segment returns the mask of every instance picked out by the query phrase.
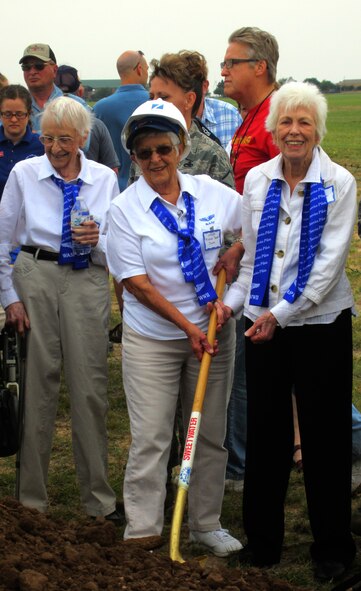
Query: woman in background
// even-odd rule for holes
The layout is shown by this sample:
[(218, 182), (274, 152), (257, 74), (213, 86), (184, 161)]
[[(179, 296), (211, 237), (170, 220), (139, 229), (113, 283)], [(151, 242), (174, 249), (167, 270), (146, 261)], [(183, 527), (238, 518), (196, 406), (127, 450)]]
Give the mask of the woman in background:
[(39, 135), (32, 132), (29, 124), (31, 111), (31, 98), (30, 94), (26, 88), (20, 85), (9, 85), (3, 87), (0, 91), (0, 147), (2, 154), (0, 161), (0, 200), (10, 172), (16, 163), (27, 158), (44, 154), (44, 147), (39, 139)]

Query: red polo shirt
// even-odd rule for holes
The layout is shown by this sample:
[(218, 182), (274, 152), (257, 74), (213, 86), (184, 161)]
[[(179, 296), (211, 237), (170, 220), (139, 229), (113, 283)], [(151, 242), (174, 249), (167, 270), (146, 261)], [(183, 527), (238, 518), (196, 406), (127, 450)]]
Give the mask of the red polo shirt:
[(279, 154), (279, 149), (273, 142), (272, 136), (265, 128), (265, 120), (269, 112), (270, 96), (265, 101), (257, 105), (250, 110), (242, 123), (233, 136), (232, 143), (231, 153), (230, 157), (234, 172), (236, 189), (240, 194), (243, 194), (244, 181), (247, 173), (251, 168), (271, 159)]

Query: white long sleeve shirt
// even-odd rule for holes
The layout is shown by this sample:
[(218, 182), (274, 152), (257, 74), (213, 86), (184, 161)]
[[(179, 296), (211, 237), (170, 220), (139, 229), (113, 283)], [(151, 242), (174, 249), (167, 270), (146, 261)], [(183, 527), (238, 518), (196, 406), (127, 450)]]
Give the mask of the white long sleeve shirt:
[[(9, 253), (16, 245), (27, 245), (59, 253), (62, 233), (63, 205), (63, 193), (51, 178), (51, 174), (59, 177), (46, 155), (19, 162), (10, 173), (0, 204), (0, 299), (4, 308), (19, 299), (13, 284)], [(105, 247), (105, 235), (108, 224), (108, 212), (111, 201), (119, 192), (116, 174), (107, 167), (89, 160), (80, 151), (81, 169), (79, 176), (83, 181), (81, 194), (100, 229), (99, 243), (92, 250), (92, 261), (96, 264), (106, 266)]]
[[(283, 180), (279, 219), (272, 267), (269, 285), (269, 309), (282, 327), (301, 325), (307, 323), (329, 323), (334, 321), (340, 311), (353, 306), (353, 298), (350, 285), (345, 272), (345, 266), (353, 233), (357, 207), (355, 179), (346, 169), (332, 162), (323, 150), (318, 147), (314, 149), (312, 162), (304, 179), (295, 188), (292, 195), (282, 173), (282, 154), (254, 168), (247, 174), (242, 204), (242, 232), (245, 249), (239, 276), (226, 295), (224, 301), (237, 314), (244, 309), (244, 314), (253, 321), (265, 312), (266, 308), (250, 305), (249, 300), (258, 230), (267, 193), (272, 180), (276, 178)], [(321, 178), (324, 182), (328, 203), (327, 218), (311, 272), (302, 295), (292, 304), (283, 299), (284, 294), (297, 276), (303, 202), (305, 183), (319, 182)]]

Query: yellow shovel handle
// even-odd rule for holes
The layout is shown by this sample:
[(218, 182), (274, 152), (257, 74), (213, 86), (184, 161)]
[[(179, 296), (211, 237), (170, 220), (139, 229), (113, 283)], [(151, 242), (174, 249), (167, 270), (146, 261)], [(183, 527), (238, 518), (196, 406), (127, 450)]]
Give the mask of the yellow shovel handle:
[[(176, 500), (173, 512), (170, 540), (170, 558), (175, 561), (184, 562), (179, 550), (180, 540), (180, 535), (188, 489), (188, 486), (181, 485), (179, 480)], [(201, 413), (205, 396), (206, 389), (210, 365), (212, 357), (209, 353), (204, 352), (202, 359), (192, 406), (192, 413), (196, 412)], [(217, 322), (217, 313), (214, 307), (211, 313), (208, 327), (207, 336), (208, 342), (213, 346), (215, 338)], [(216, 291), (218, 298), (222, 298), (223, 293), (226, 281), (226, 271), (222, 268), (217, 278)], [(194, 446), (197, 444), (195, 440)]]

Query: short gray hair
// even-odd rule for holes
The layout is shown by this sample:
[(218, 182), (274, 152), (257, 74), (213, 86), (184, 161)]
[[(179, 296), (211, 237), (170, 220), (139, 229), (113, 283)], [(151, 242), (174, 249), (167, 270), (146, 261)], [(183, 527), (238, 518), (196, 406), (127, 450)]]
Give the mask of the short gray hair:
[(302, 107), (314, 110), (317, 134), (320, 142), (326, 134), (326, 122), (328, 106), (326, 98), (315, 85), (305, 82), (299, 82), (291, 81), (283, 85), (279, 90), (275, 92), (271, 98), (269, 113), (265, 123), (266, 128), (271, 134), (275, 132), (281, 108), (285, 109), (285, 112)]
[(277, 65), (279, 57), (279, 51), (278, 44), (275, 37), (271, 34), (256, 27), (243, 27), (233, 32), (230, 36), (228, 42), (231, 43), (243, 43), (249, 45), (248, 54), (250, 58), (254, 58), (258, 61), (264, 60), (267, 62), (268, 78), (268, 82), (272, 83), (276, 81)]
[(41, 129), (44, 130), (44, 126), (51, 122), (53, 122), (60, 127), (63, 126), (74, 129), (79, 135), (84, 136), (91, 130), (92, 124), (92, 114), (88, 108), (75, 99), (65, 96), (61, 96), (48, 103), (41, 117)]

